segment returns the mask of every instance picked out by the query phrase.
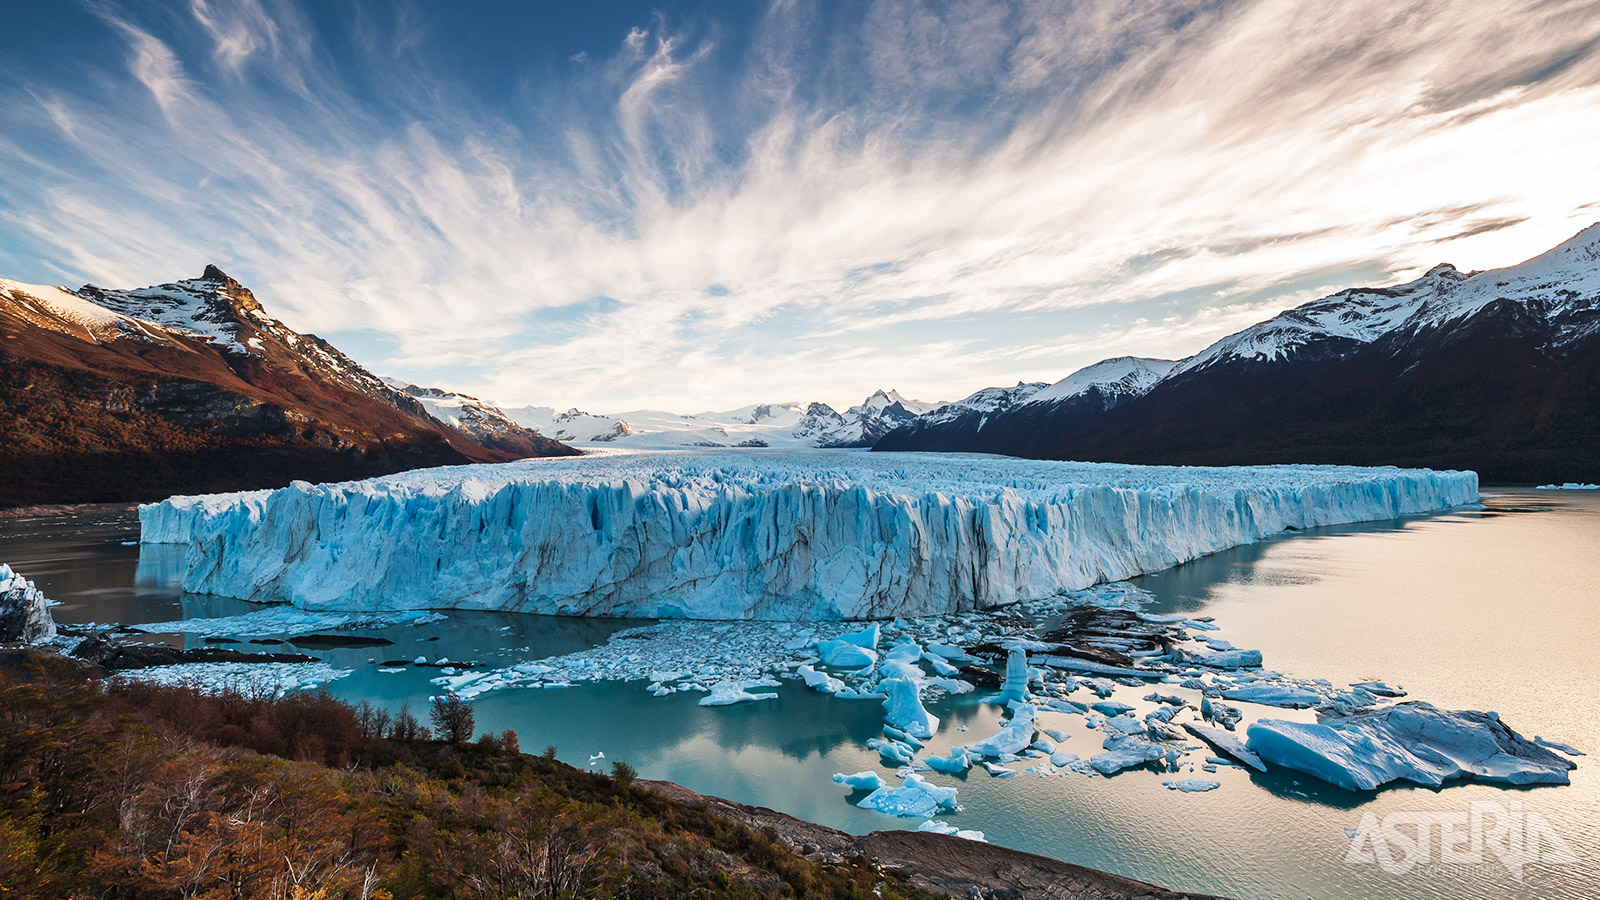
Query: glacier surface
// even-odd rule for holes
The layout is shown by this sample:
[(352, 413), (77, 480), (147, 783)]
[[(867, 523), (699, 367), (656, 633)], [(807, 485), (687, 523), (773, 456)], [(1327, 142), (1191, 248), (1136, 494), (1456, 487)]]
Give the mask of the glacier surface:
[(188, 543), (184, 590), (321, 610), (486, 609), (555, 614), (713, 619), (872, 619), (993, 608), (1151, 572), (1282, 531), (1423, 513), (1478, 500), (1474, 473), (1320, 466), (1158, 467), (1042, 461), (983, 456), (796, 451), (751, 453), (679, 452), (628, 453), (422, 470), (356, 482), (320, 485), (298, 483), (277, 491), (176, 498), (140, 508), (143, 541)]

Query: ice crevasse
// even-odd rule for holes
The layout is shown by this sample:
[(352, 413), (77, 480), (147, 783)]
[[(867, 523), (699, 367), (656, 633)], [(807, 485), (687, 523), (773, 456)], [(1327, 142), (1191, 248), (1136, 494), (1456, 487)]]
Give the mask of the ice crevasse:
[(860, 619), (936, 614), (1000, 606), (1162, 569), (1281, 531), (1430, 512), (1478, 500), (1475, 473), (1321, 466), (1158, 467), (1024, 460), (993, 456), (816, 452), (634, 453), (422, 470), (361, 481), (168, 500), (140, 508), (143, 541), (187, 544), (184, 590), (322, 610), (481, 609), (579, 615), (753, 619)]

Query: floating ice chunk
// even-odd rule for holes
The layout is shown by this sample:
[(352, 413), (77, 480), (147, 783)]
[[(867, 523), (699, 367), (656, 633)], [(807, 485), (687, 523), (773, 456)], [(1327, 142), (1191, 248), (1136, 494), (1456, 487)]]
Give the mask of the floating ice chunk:
[(1584, 752), (1566, 744), (1547, 740), (1540, 736), (1536, 736), (1534, 740), (1539, 746), (1555, 750), (1570, 756), (1582, 756), (1586, 755)]
[(960, 669), (939, 656), (931, 654), (925, 654), (923, 658), (934, 670), (939, 676), (952, 677), (959, 675)]
[(810, 665), (802, 665), (796, 671), (801, 677), (806, 685), (811, 688), (827, 694), (836, 694), (845, 689), (846, 685), (842, 680), (818, 671)]
[(1600, 490), (1600, 484), (1569, 482), (1559, 484), (1548, 484), (1540, 485), (1537, 489), (1544, 490)]
[(953, 662), (968, 662), (972, 659), (962, 647), (951, 644), (933, 642), (926, 646), (927, 653), (934, 655)]
[(1042, 733), (1058, 743), (1066, 741), (1070, 736), (1064, 732), (1056, 729), (1047, 729), (1041, 729)]
[(923, 741), (910, 735), (902, 730), (886, 724), (883, 728), (884, 734), (890, 738), (917, 749), (921, 749), (924, 745)]
[(699, 705), (708, 707), (730, 705), (745, 702), (778, 699), (778, 694), (769, 692), (759, 693), (750, 693), (745, 683), (732, 682), (713, 685), (708, 695), (699, 700)]
[(883, 780), (877, 773), (870, 771), (862, 771), (849, 775), (837, 773), (831, 777), (834, 782), (848, 786), (853, 791), (874, 791), (884, 786)]
[(898, 788), (880, 787), (857, 804), (860, 808), (876, 809), (887, 814), (904, 817), (930, 818), (940, 812), (954, 810), (956, 805), (957, 788), (930, 784), (920, 774), (908, 773), (903, 778), (902, 786)]
[(982, 761), (980, 765), (992, 776), (998, 778), (1006, 778), (1013, 777), (1018, 773), (1014, 770), (988, 761)]
[(845, 640), (830, 640), (818, 642), (817, 651), (823, 663), (836, 668), (850, 669), (870, 666), (877, 662), (878, 657), (875, 651)]
[(1350, 683), (1352, 688), (1365, 691), (1376, 696), (1394, 698), (1406, 696), (1407, 692), (1398, 686), (1390, 686), (1383, 682), (1369, 681), (1365, 682)]
[(898, 661), (908, 663), (915, 663), (923, 658), (923, 649), (915, 642), (896, 643), (881, 657), (887, 661)]
[(1033, 705), (1022, 703), (1012, 703), (1012, 719), (994, 735), (981, 741), (968, 745), (966, 749), (972, 756), (997, 758), (1020, 753), (1034, 743), (1036, 732), (1036, 711)]
[(1263, 661), (1262, 653), (1258, 650), (1227, 649), (1203, 651), (1199, 650), (1182, 650), (1181, 654), (1183, 661), (1212, 668), (1240, 668), (1261, 666)]
[(1050, 755), (1050, 760), (1051, 764), (1060, 768), (1064, 768), (1078, 761), (1080, 757), (1078, 754), (1058, 751)]
[(7, 564), (0, 564), (0, 641), (17, 641), (28, 644), (39, 644), (57, 638), (57, 628), (49, 609), (50, 604), (34, 584), (18, 575)]
[(876, 650), (880, 639), (880, 627), (878, 623), (871, 623), (861, 630), (840, 635), (836, 640), (852, 644), (870, 650)]
[(1372, 790), (1400, 780), (1435, 787), (1447, 780), (1463, 778), (1518, 785), (1569, 783), (1568, 771), (1576, 765), (1512, 731), (1492, 713), (1440, 710), (1425, 702), (1411, 701), (1380, 709), (1363, 710), (1347, 716), (1329, 717), (1315, 724), (1262, 719), (1248, 727), (1247, 747), (1269, 763), (1300, 771), (1349, 790)]
[(1222, 695), (1228, 699), (1284, 708), (1307, 708), (1318, 705), (1323, 699), (1321, 695), (1314, 691), (1290, 684), (1258, 682), (1223, 689)]
[(1089, 763), (1095, 770), (1104, 775), (1109, 775), (1127, 768), (1144, 765), (1162, 759), (1168, 752), (1166, 748), (1142, 738), (1130, 735), (1122, 735), (1109, 739), (1107, 752), (1096, 754), (1090, 758)]
[(588, 765), (596, 765), (605, 759), (605, 754), (602, 752), (597, 752), (590, 757), (588, 761)]
[(1197, 792), (1207, 792), (1220, 788), (1221, 782), (1213, 780), (1197, 778), (1196, 778), (1162, 782), (1168, 789), (1186, 793)]
[(1130, 713), (1126, 713), (1106, 719), (1103, 727), (1108, 733), (1141, 734), (1149, 730), (1147, 724), (1142, 720)]
[(887, 723), (917, 738), (930, 738), (937, 731), (939, 719), (927, 711), (920, 699), (917, 685), (913, 681), (903, 678), (889, 678), (879, 684), (888, 696), (884, 702)]
[(968, 770), (973, 763), (972, 758), (964, 748), (954, 746), (947, 757), (930, 756), (925, 759), (926, 763), (932, 770), (947, 774), (959, 774)]
[(1265, 772), (1266, 766), (1259, 756), (1252, 752), (1233, 733), (1220, 729), (1189, 722), (1182, 726), (1191, 734), (1209, 744), (1217, 750), (1258, 771)]
[(1019, 648), (1011, 648), (1008, 653), (1005, 677), (997, 701), (1002, 704), (1014, 701), (1024, 703), (1029, 701), (1028, 685), (1029, 675), (1026, 652)]
[(1091, 708), (1096, 710), (1109, 717), (1113, 717), (1121, 715), (1132, 710), (1134, 707), (1129, 704), (1118, 701), (1104, 701), (1091, 704)]
[(969, 830), (962, 830), (941, 820), (929, 820), (921, 824), (917, 830), (922, 831), (950, 835), (964, 839), (980, 842), (987, 842), (983, 831)]
[(884, 762), (888, 765), (897, 767), (910, 765), (914, 762), (915, 752), (913, 748), (901, 742), (886, 738), (872, 738), (867, 743), (868, 747), (877, 751)]

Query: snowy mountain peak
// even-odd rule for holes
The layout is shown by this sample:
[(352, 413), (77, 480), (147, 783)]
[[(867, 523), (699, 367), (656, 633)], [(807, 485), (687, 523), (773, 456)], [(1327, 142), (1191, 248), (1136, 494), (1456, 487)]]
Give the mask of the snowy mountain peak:
[(1417, 280), (1389, 287), (1348, 289), (1298, 307), (1225, 338), (1180, 364), (1173, 374), (1191, 372), (1231, 360), (1271, 361), (1289, 358), (1316, 344), (1325, 352), (1340, 353), (1338, 344), (1369, 344), (1389, 334), (1441, 327), (1469, 318), (1498, 300), (1517, 304), (1557, 326), (1558, 341), (1571, 342), (1600, 328), (1600, 229), (1599, 222), (1547, 252), (1522, 263), (1502, 269), (1465, 273), (1448, 264), (1436, 265)]
[(1023, 402), (1029, 403), (1056, 402), (1083, 395), (1096, 389), (1108, 397), (1120, 398), (1140, 395), (1147, 392), (1177, 366), (1177, 361), (1124, 356), (1105, 360), (1086, 366), (1047, 388), (1034, 393)]

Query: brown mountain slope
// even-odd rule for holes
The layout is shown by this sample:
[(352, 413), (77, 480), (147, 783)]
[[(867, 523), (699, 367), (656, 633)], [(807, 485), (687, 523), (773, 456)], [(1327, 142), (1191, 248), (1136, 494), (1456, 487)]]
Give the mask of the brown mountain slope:
[(6, 434), (0, 444), (0, 507), (27, 503), (148, 500), (176, 493), (276, 486), (293, 479), (328, 480), (364, 477), (412, 468), (576, 453), (531, 431), (502, 437), (492, 448), (432, 418), (415, 399), (394, 391), (322, 339), (294, 332), (264, 312), (250, 292), (213, 266), (201, 278), (126, 292), (87, 286), (78, 292), (0, 280), (0, 418)]

